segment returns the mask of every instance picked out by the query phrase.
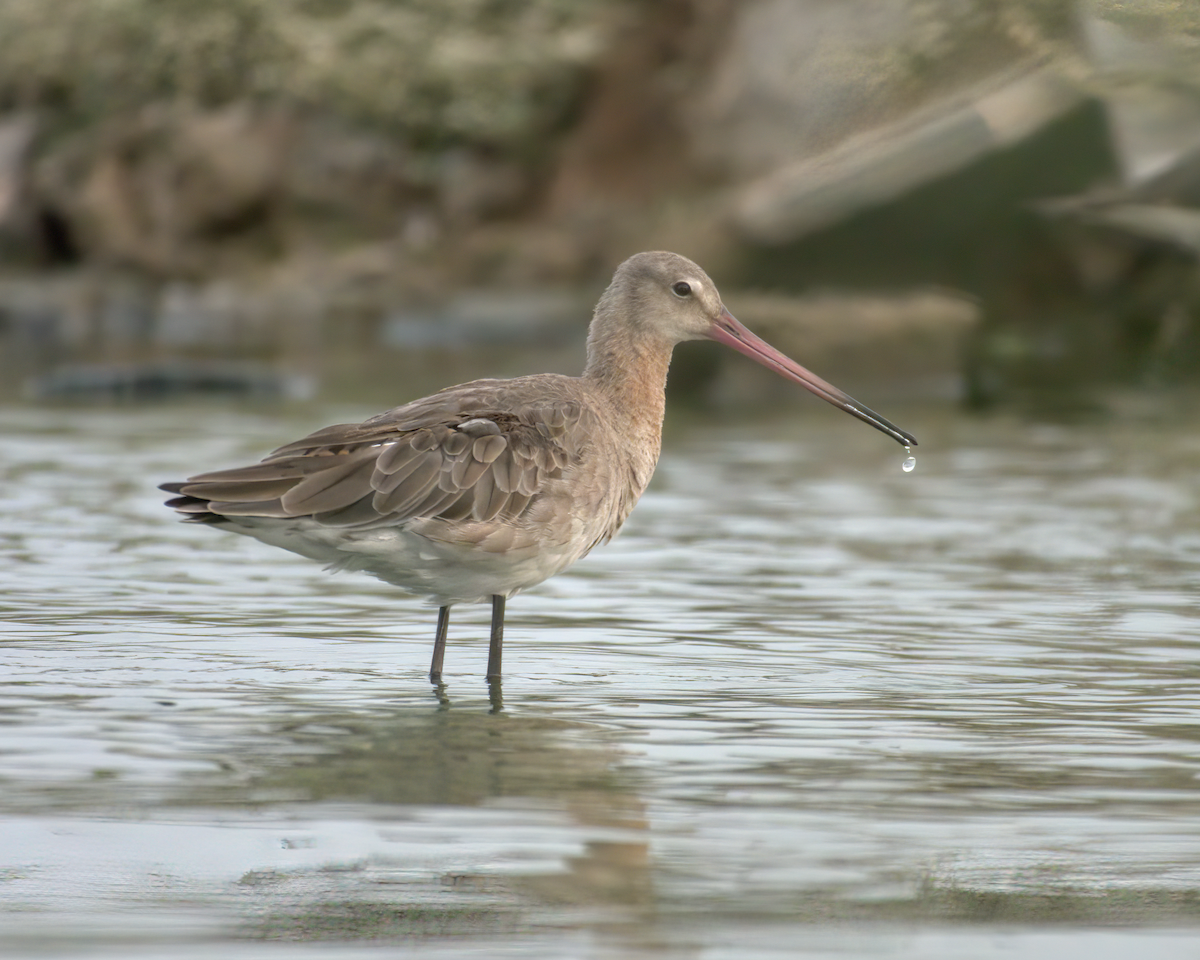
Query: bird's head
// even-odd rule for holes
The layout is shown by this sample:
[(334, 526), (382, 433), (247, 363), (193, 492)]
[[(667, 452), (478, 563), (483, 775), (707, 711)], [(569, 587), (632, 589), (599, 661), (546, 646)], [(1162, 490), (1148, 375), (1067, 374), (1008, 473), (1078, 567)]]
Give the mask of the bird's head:
[(656, 342), (666, 350), (683, 341), (710, 339), (730, 347), (887, 434), (905, 446), (916, 445), (916, 439), (780, 352), (741, 324), (724, 305), (714, 282), (697, 264), (682, 256), (664, 250), (635, 254), (619, 266), (597, 309), (597, 319), (602, 327), (617, 326), (628, 337)]

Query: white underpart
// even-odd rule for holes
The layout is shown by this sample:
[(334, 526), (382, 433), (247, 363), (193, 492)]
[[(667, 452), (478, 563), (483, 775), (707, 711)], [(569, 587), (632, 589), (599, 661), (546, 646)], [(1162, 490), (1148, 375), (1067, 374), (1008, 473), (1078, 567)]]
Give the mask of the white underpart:
[(436, 534), (439, 520), (411, 520), (393, 526), (363, 530), (325, 527), (308, 518), (281, 519), (275, 518), (231, 517), (221, 527), (326, 564), (330, 571), (362, 571), (440, 605), (487, 602), (495, 595), (509, 597), (560, 573), (587, 553), (595, 539), (579, 520), (560, 542), (541, 541), (495, 553), (475, 545), (438, 539), (417, 531), (419, 527)]

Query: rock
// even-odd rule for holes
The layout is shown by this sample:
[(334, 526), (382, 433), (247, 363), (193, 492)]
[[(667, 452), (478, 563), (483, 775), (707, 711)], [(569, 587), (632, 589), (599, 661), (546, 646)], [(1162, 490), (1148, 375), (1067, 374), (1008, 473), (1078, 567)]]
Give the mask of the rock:
[(26, 158), (37, 127), (34, 117), (30, 114), (20, 113), (0, 117), (0, 230), (13, 227), (25, 191)]
[(32, 114), (17, 113), (0, 117), (0, 253), (8, 246), (18, 258), (29, 259), (27, 251), (36, 246), (36, 224), (30, 202), (28, 176), (28, 155), (38, 126)]
[(1106, 103), (1111, 137), (1126, 187), (1141, 187), (1177, 166), (1183, 158), (1200, 150), (1200, 68), (1194, 31), (1186, 29), (1184, 17), (1195, 17), (1195, 11), (1186, 4), (1159, 11), (1158, 29), (1146, 29), (1148, 23), (1138, 24), (1136, 19), (1104, 18), (1096, 8), (1081, 3), (1080, 20), (1090, 65), (1104, 80), (1102, 91)]
[(445, 154), (439, 161), (438, 184), (442, 207), (449, 222), (457, 227), (467, 226), (508, 213), (515, 213), (529, 193), (529, 180), (517, 164), (466, 149), (458, 149)]
[(634, 7), (602, 58), (575, 127), (567, 134), (549, 190), (548, 206), (556, 217), (574, 221), (627, 215), (628, 211), (665, 192), (673, 192), (694, 182), (692, 146), (687, 123), (687, 103), (696, 92), (706, 88), (708, 71), (740, 9), (737, 0), (671, 0)]
[(305, 116), (295, 110), (238, 104), (216, 111), (173, 110), (164, 106), (149, 108), (134, 116), (113, 118), (100, 129), (82, 132), (41, 159), (37, 171), (40, 204), (61, 214), (88, 261), (132, 267), (160, 277), (197, 277), (261, 263), (313, 242), (325, 232), (346, 229), (365, 237), (396, 234), (405, 208), (432, 192), (418, 182), (404, 147), (379, 136), (355, 133), (329, 120)]
[(114, 118), (97, 130), (81, 133), (41, 160), (38, 167), (39, 200), (45, 207), (58, 211), (69, 224), (73, 237), (88, 259), (105, 264), (135, 267), (155, 275), (195, 275), (213, 267), (226, 240), (261, 226), (273, 207), (294, 133), (294, 123), (285, 115), (240, 106), (210, 113), (177, 112), (163, 107), (147, 109), (132, 117)]
[(323, 217), (348, 226), (361, 237), (395, 236), (403, 219), (415, 209), (430, 206), (437, 189), (436, 177), (429, 174), (427, 167), (402, 140), (360, 128), (333, 117), (317, 115), (298, 116), (278, 189), (290, 220), (320, 221)]
[(1053, 73), (1024, 66), (1003, 77), (991, 79), (976, 90), (964, 92), (956, 100), (937, 104), (903, 120), (851, 138), (819, 156), (789, 164), (741, 189), (732, 207), (730, 217), (740, 233), (757, 243), (783, 243), (836, 223), (865, 208), (885, 203), (915, 188), (952, 173), (994, 151), (1018, 141), (1082, 101), (1081, 95)]
[(1200, 210), (1162, 204), (1118, 203), (1099, 206), (1092, 210), (1081, 211), (1077, 218), (1080, 222), (1127, 233), (1132, 236), (1169, 245), (1186, 252), (1200, 260)]
[(972, 89), (1026, 61), (1042, 63), (1071, 53), (1073, 19), (1044, 11), (1031, 15), (1025, 0), (891, 0), (844, 0), (834, 3), (805, 0), (759, 0), (740, 5), (712, 69), (688, 98), (688, 131), (697, 158), (738, 182), (765, 175), (775, 169), (821, 155), (856, 136), (897, 123), (939, 103), (959, 100)]

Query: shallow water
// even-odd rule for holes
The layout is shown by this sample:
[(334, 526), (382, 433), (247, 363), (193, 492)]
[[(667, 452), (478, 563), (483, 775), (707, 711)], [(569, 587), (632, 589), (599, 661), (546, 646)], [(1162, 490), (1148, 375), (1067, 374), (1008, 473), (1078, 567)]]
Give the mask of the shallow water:
[(302, 558), (171, 519), (153, 484), (255, 457), (309, 429), (373, 411), (330, 407), (300, 411), (0, 409), (0, 940), (9, 955), (359, 957), (395, 954), (438, 957), (1089, 957), (1177, 957), (1200, 953), (1200, 439), (1196, 419), (1058, 426), (965, 417), (940, 407), (886, 410), (921, 439), (914, 473), (902, 473), (903, 449), (848, 418), (817, 408), (721, 425), (675, 418), (656, 480), (618, 541), (509, 606), (502, 710), (485, 689), (487, 609), (456, 608), (440, 699), (426, 683), (433, 610), (360, 575), (329, 576)]

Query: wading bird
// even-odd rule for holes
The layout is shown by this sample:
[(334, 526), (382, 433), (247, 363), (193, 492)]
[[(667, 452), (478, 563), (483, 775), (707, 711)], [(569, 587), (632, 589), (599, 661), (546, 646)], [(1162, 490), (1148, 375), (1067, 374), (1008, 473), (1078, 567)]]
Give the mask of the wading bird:
[(440, 682), (451, 606), (491, 600), (492, 614), (487, 680), (500, 680), (505, 599), (563, 571), (616, 534), (646, 488), (659, 458), (667, 370), (676, 343), (707, 339), (727, 345), (909, 446), (917, 443), (912, 436), (783, 355), (740, 324), (725, 307), (712, 280), (692, 261), (669, 252), (644, 252), (622, 262), (596, 307), (588, 333), (586, 366), (580, 378), (549, 374), (468, 382), (402, 405), (361, 423), (330, 426), (280, 448), (258, 464), (207, 473), (161, 487), (176, 496), (166, 503), (187, 519), (251, 537), (325, 563), (331, 570), (362, 570), (440, 606), (429, 678)]

